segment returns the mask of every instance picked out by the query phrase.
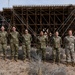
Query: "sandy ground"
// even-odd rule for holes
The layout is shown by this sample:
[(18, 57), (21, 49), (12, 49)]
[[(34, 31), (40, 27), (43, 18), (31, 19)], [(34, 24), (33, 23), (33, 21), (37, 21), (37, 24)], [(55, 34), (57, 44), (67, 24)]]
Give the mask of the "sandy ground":
[[(75, 75), (75, 67), (70, 66), (72, 65), (66, 66), (66, 65), (61, 63), (60, 65), (55, 64), (51, 63), (51, 62), (48, 58), (48, 61), (44, 62), (43, 62), (39, 60), (38, 61), (35, 53), (35, 49), (34, 52), (32, 50), (32, 60), (29, 62), (27, 59), (26, 62), (23, 62), (21, 58), (19, 58), (18, 62), (14, 61), (11, 61), (10, 57), (9, 59), (8, 57), (6, 61), (2, 59), (4, 58), (0, 57), (0, 75)], [(9, 57), (10, 55), (10, 50), (7, 51), (8, 55)], [(41, 68), (41, 74), (39, 73), (40, 71)], [(20, 50), (19, 52), (21, 53)], [(20, 57), (20, 54), (19, 55)]]
[[(30, 64), (30, 62), (23, 62), (24, 61), (18, 60), (18, 62), (12, 61), (7, 59), (7, 61), (4, 61), (4, 60), (0, 59), (0, 75), (34, 75), (35, 72), (33, 73), (33, 71), (35, 71), (36, 65), (35, 68), (33, 68), (31, 69), (31, 66), (33, 66), (33, 64), (31, 64), (31, 66), (29, 65)], [(43, 73), (43, 70), (44, 72), (46, 71), (46, 74), (45, 73), (41, 75), (57, 75), (54, 73), (55, 71), (57, 72), (59, 68), (60, 70), (63, 70), (63, 73), (66, 73), (64, 75), (75, 75), (75, 67), (70, 66), (70, 65), (67, 67), (66, 65), (63, 64), (61, 64), (58, 66), (57, 64), (53, 64), (48, 62), (43, 63), (43, 65), (45, 65), (45, 67), (43, 67), (42, 72)], [(54, 74), (50, 73), (53, 72)], [(46, 69), (45, 71), (44, 68)], [(62, 75), (61, 73), (60, 75)], [(47, 70), (49, 70), (47, 71)], [(29, 72), (30, 71), (30, 73)], [(49, 73), (47, 74), (47, 73)], [(30, 70), (31, 69), (31, 70)], [(37, 72), (38, 73), (38, 72)], [(31, 74), (32, 73), (32, 74)], [(36, 75), (36, 74), (35, 74)]]

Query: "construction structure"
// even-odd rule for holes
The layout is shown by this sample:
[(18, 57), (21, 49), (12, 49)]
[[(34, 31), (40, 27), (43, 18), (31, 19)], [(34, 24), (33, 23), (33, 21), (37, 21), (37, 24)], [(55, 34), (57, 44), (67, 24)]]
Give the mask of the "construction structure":
[[(13, 8), (3, 8), (3, 11), (0, 11), (0, 25), (5, 25), (10, 26), (8, 25), (9, 22), (11, 26), (13, 25), (17, 27), (17, 30), (19, 30), (19, 32), (23, 33), (25, 28), (28, 28), (31, 33), (34, 34), (34, 31), (37, 35), (41, 29), (42, 30), (50, 32), (54, 34), (55, 31), (58, 30), (61, 36), (65, 36), (65, 35), (68, 30), (68, 29), (72, 29), (74, 32), (75, 28), (75, 21), (74, 23), (75, 15), (75, 6), (73, 5), (63, 5), (61, 6), (13, 6)], [(5, 24), (5, 20), (8, 22), (7, 24), (6, 22)], [(5, 18), (2, 18), (3, 17)]]

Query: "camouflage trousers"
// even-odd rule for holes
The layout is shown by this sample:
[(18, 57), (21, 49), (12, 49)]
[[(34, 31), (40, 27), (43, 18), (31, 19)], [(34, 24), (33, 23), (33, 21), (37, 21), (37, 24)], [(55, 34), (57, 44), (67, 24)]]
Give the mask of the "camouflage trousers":
[(7, 44), (0, 44), (0, 50), (2, 50), (4, 57), (6, 56)]
[(30, 45), (22, 45), (23, 54), (24, 60), (26, 57), (30, 59), (30, 47), (31, 49)]
[(40, 48), (37, 50), (37, 54), (41, 54), (42, 56), (42, 60), (45, 60), (46, 58), (46, 48)]
[(11, 52), (11, 56), (17, 58), (18, 58), (18, 54), (19, 46), (20, 45), (12, 43), (10, 44)]
[(53, 48), (53, 60), (55, 63), (56, 59), (59, 63), (60, 61), (60, 48)]
[(74, 48), (71, 49), (67, 48), (65, 50), (66, 56), (66, 60), (68, 63), (70, 58), (71, 58), (71, 62), (74, 62)]

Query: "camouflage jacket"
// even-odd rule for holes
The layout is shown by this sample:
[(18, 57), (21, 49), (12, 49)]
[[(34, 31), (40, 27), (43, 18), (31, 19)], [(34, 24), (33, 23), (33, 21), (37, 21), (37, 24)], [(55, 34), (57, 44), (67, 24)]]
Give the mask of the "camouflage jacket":
[(19, 42), (19, 33), (17, 31), (13, 32), (13, 30), (10, 34), (10, 43), (18, 44)]
[(38, 42), (37, 40), (38, 46), (36, 47), (41, 48), (46, 48), (48, 40), (48, 38), (43, 35), (44, 36), (38, 36)]
[(64, 39), (65, 48), (74, 48), (75, 46), (75, 37), (73, 36), (66, 36)]
[(54, 36), (52, 39), (52, 46), (55, 48), (60, 48), (62, 43), (61, 37), (59, 35), (58, 37)]
[(1, 30), (0, 35), (0, 43), (5, 44), (3, 43), (7, 44), (7, 32), (5, 31), (2, 32)]
[(27, 45), (31, 45), (32, 38), (30, 34), (24, 34), (22, 35), (23, 37), (23, 44)]

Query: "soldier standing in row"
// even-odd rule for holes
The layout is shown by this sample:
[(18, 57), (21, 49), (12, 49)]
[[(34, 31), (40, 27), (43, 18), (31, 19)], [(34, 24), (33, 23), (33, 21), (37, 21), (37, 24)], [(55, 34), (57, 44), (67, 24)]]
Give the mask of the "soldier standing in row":
[(53, 53), (53, 62), (55, 63), (57, 58), (58, 61), (58, 65), (60, 62), (60, 53), (61, 43), (62, 45), (61, 36), (60, 38), (59, 34), (57, 30), (55, 33), (55, 35), (52, 40)]
[(7, 43), (7, 32), (5, 30), (4, 26), (1, 27), (0, 38), (0, 50), (3, 50), (4, 59), (5, 61), (6, 55)]
[(16, 62), (18, 58), (18, 54), (19, 44), (19, 34), (16, 30), (15, 26), (12, 27), (12, 32), (10, 34), (10, 43), (11, 53), (12, 61), (14, 58)]
[(27, 56), (30, 60), (30, 51), (32, 38), (30, 34), (29, 35), (27, 28), (25, 31), (25, 34), (21, 35), (23, 36), (23, 42), (22, 47), (24, 55), (23, 53), (23, 59), (25, 60)]
[(66, 56), (67, 66), (69, 62), (69, 55), (71, 58), (72, 64), (74, 67), (74, 54), (75, 42), (75, 38), (72, 34), (72, 30), (69, 30), (68, 32), (68, 36), (66, 36), (64, 40), (65, 48)]
[(44, 61), (46, 58), (46, 51), (47, 41), (47, 37), (45, 37), (43, 31), (41, 31), (40, 34), (40, 36), (38, 36), (38, 42), (37, 40), (38, 44), (37, 48), (38, 48), (37, 54), (42, 53), (42, 60)]

